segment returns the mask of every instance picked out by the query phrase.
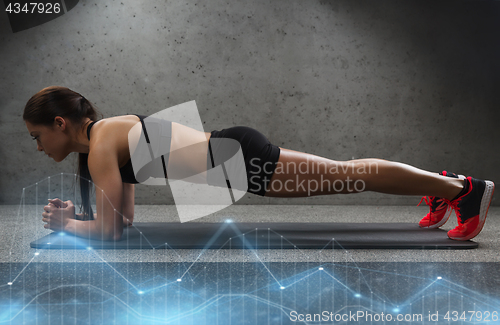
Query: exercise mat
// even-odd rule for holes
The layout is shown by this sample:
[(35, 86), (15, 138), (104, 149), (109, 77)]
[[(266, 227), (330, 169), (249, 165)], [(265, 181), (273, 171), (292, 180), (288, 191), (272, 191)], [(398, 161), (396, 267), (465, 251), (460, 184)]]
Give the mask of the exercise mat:
[(446, 231), (439, 229), (424, 229), (413, 223), (203, 223), (199, 222), (177, 223), (141, 223), (137, 222), (131, 227), (125, 228), (121, 240), (117, 241), (100, 241), (77, 237), (66, 233), (54, 232), (30, 243), (30, 247), (45, 249), (86, 249), (90, 247), (94, 249), (150, 249), (154, 248), (197, 249), (239, 249), (246, 248), (269, 249), (340, 249), (470, 249), (479, 247), (477, 243), (470, 241), (459, 241), (448, 239)]

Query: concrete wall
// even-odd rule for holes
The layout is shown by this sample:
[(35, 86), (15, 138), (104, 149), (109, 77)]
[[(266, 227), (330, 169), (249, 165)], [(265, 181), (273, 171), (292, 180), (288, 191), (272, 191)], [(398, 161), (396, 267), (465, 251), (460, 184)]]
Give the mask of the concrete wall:
[[(33, 94), (48, 85), (63, 85), (81, 93), (98, 106), (105, 117), (134, 113), (151, 114), (168, 107), (195, 99), (206, 130), (220, 129), (236, 125), (246, 125), (258, 129), (277, 145), (338, 160), (373, 157), (403, 162), (431, 171), (448, 170), (500, 182), (500, 156), (498, 151), (500, 107), (500, 1), (351, 1), (288, 0), (136, 1), (126, 0), (109, 2), (83, 0), (71, 11), (56, 20), (13, 34), (4, 13), (0, 21), (0, 181), (0, 204), (19, 204), (23, 188), (54, 174), (75, 172), (76, 155), (58, 164), (38, 151), (21, 118), (24, 105)], [(248, 194), (237, 204), (417, 204), (418, 198), (368, 193), (295, 199), (269, 199)], [(139, 204), (173, 203), (169, 188), (137, 185), (135, 201)], [(498, 193), (493, 204), (499, 204)]]

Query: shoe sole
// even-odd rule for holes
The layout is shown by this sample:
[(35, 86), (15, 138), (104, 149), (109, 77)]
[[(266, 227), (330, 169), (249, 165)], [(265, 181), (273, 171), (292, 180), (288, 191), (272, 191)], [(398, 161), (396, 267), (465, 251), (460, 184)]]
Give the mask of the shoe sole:
[(490, 206), (494, 191), (495, 187), (494, 183), (490, 181), (485, 181), (486, 185), (481, 202), (480, 208), (479, 221), (478, 227), (472, 233), (467, 236), (463, 237), (448, 237), (455, 240), (468, 240), (473, 238), (478, 235), (481, 231), (484, 225), (487, 214)]
[(419, 226), (422, 228), (429, 229), (433, 229), (438, 228), (445, 224), (447, 222), (453, 211), (452, 207), (448, 206), (444, 216), (443, 217), (438, 223), (428, 226)]

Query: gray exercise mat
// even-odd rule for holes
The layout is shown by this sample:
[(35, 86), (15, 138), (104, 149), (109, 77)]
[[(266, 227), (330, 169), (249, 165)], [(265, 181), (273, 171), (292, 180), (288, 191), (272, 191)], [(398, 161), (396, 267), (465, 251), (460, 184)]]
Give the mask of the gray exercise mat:
[(479, 247), (477, 243), (470, 241), (459, 241), (448, 239), (446, 231), (439, 229), (424, 229), (413, 223), (202, 223), (198, 222), (178, 223), (141, 223), (137, 222), (133, 227), (125, 228), (121, 241), (103, 241), (91, 240), (67, 234), (54, 232), (30, 243), (32, 248), (53, 249), (86, 249), (90, 247), (97, 249), (150, 249), (154, 248), (197, 249), (236, 249), (247, 248), (270, 249), (324, 249), (340, 248), (351, 249), (470, 249)]

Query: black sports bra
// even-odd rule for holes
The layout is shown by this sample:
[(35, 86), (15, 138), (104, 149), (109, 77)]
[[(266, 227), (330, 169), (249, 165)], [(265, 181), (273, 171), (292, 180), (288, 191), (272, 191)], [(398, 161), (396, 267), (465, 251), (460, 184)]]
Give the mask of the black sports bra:
[[(140, 183), (136, 180), (134, 173), (131, 159), (129, 159), (125, 165), (119, 169), (123, 184), (124, 183), (127, 183), (136, 184)], [(87, 134), (89, 141), (90, 139), (90, 131), (92, 127), (97, 121), (94, 121), (88, 125), (87, 130)], [(144, 119), (144, 118), (148, 117), (144, 115), (132, 114), (138, 116), (141, 121), (142, 124)]]

